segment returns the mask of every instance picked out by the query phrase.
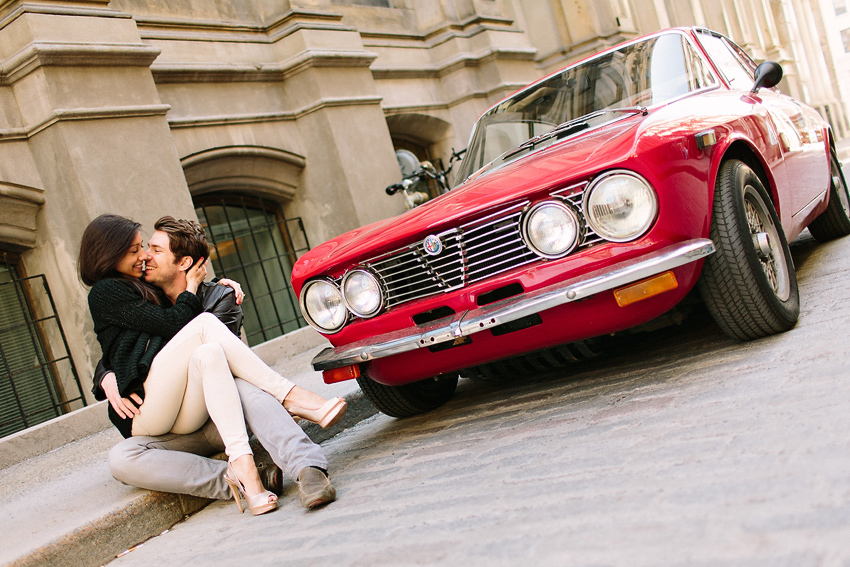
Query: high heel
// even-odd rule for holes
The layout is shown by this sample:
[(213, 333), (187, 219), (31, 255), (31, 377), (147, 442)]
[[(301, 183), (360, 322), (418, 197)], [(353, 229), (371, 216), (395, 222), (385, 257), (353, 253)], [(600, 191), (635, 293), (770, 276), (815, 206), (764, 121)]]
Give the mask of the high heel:
[(323, 428), (327, 428), (337, 423), (343, 416), (347, 407), (346, 400), (336, 397), (326, 401), (319, 409), (312, 410), (296, 406), (289, 407), (287, 411), (294, 417), (306, 420), (317, 424)]
[(241, 514), (243, 510), (240, 494), (244, 496), (247, 504), (253, 515), (260, 515), (275, 509), (277, 506), (277, 500), (269, 502), (269, 497), (274, 496), (273, 492), (267, 491), (251, 496), (248, 495), (242, 483), (238, 478), (230, 462), (228, 462), (227, 471), (224, 476), (224, 479), (230, 488), (233, 497)]

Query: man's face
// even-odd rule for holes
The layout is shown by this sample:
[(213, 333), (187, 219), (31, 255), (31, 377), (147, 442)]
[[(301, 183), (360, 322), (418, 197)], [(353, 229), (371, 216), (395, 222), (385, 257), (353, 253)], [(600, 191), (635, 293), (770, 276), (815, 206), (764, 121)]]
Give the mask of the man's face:
[(146, 259), (145, 278), (147, 282), (160, 287), (166, 286), (172, 283), (179, 276), (180, 270), (177, 261), (178, 260), (170, 249), (170, 243), (168, 235), (161, 231), (155, 231), (149, 240), (148, 251), (148, 255)]

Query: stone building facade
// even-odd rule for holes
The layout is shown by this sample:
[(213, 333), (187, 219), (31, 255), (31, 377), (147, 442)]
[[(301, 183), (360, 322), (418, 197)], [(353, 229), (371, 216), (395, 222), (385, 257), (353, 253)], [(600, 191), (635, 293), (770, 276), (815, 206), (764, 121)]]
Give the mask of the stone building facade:
[(286, 287), (289, 267), (300, 251), (343, 232), (403, 211), (402, 200), (386, 196), (382, 188), (400, 178), (394, 150), (405, 147), (424, 159), (445, 161), (452, 148), (463, 148), (476, 117), (496, 101), (534, 79), (617, 42), (670, 26), (700, 25), (726, 33), (759, 59), (776, 59), (786, 69), (782, 89), (822, 110), (841, 139), (847, 131), (836, 52), (830, 0), (147, 0), (0, 0), (0, 355), (0, 437), (81, 405), (80, 395), (90, 401), (90, 372), (99, 355), (86, 304), (86, 291), (76, 275), (77, 246), (86, 223), (108, 211), (134, 218), (149, 228), (160, 215), (201, 218), (217, 243), (215, 269), (247, 284), (253, 304), (246, 304), (247, 338), (252, 345), (302, 325)]

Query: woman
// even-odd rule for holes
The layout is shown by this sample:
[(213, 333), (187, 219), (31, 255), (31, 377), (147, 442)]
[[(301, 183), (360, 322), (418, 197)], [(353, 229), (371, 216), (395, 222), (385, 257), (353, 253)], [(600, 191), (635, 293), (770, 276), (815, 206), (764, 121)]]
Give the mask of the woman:
[[(248, 441), (240, 400), (233, 379), (236, 375), (273, 395), (293, 414), (329, 426), (341, 417), (345, 409), (345, 401), (337, 399), (327, 401), (315, 394), (296, 386), (270, 369), (213, 315), (204, 313), (195, 292), (206, 274), (203, 258), (187, 271), (187, 290), (179, 295), (173, 305), (159, 291), (141, 280), (146, 258), (138, 223), (116, 215), (101, 215), (86, 228), (81, 244), (79, 266), (81, 280), (90, 287), (89, 305), (105, 366), (114, 372), (116, 389), (125, 408), (121, 408), (110, 398), (110, 417), (124, 436), (190, 432), (199, 428), (210, 416), (220, 433), (228, 456), (228, 472), (225, 477), (241, 510), (240, 491), (244, 494), (253, 513), (260, 514), (276, 508), (276, 497), (262, 486)], [(128, 416), (127, 406), (135, 409)]]

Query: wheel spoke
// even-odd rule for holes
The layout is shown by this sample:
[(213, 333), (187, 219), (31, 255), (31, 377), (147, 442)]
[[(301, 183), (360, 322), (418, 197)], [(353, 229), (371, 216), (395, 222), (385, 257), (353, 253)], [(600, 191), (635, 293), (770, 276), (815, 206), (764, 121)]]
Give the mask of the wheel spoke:
[[(783, 252), (778, 235), (764, 203), (752, 187), (746, 187), (744, 203), (747, 223), (757, 255), (769, 285), (777, 296), (784, 299), (789, 291), (787, 269)], [(764, 249), (765, 239), (768, 249), (766, 254)]]

